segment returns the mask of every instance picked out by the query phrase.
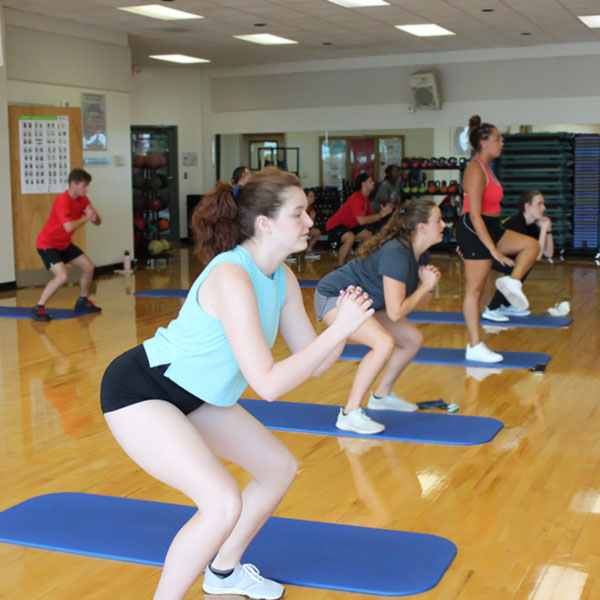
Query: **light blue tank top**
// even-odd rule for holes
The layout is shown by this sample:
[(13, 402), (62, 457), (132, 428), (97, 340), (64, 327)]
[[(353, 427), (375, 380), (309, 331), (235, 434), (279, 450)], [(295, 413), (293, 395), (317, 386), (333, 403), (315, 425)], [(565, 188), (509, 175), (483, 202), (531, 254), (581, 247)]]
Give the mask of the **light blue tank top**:
[(153, 337), (143, 343), (151, 367), (170, 364), (164, 375), (189, 392), (208, 403), (220, 406), (230, 406), (235, 404), (246, 387), (247, 382), (238, 366), (220, 321), (210, 317), (197, 303), (198, 288), (216, 265), (225, 262), (240, 265), (250, 276), (257, 298), (261, 326), (268, 346), (272, 348), (278, 332), (280, 312), (285, 300), (285, 269), (281, 265), (270, 279), (259, 269), (245, 248), (238, 246), (232, 250), (219, 254), (209, 263), (193, 284), (177, 317), (166, 328), (160, 327)]

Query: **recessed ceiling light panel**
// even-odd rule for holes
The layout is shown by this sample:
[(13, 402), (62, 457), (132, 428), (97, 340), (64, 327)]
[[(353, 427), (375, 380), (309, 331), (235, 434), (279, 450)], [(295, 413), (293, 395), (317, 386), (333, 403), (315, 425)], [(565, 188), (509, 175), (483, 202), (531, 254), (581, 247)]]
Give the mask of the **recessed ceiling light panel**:
[(143, 16), (164, 20), (202, 19), (202, 16), (174, 9), (162, 5), (155, 4), (151, 5), (146, 5), (123, 7), (117, 7), (121, 10)]
[(383, 0), (327, 0), (331, 3), (347, 8), (375, 7), (380, 6), (388, 6), (391, 4)]
[(578, 16), (578, 17), (587, 27), (592, 28), (600, 28), (600, 15), (590, 15), (588, 16)]
[(233, 36), (234, 38), (254, 43), (265, 45), (276, 45), (295, 44), (299, 43), (296, 41), (281, 37), (270, 34), (252, 34), (250, 35), (237, 35)]
[(423, 37), (446, 36), (456, 35), (455, 33), (435, 24), (416, 24), (412, 25), (397, 25), (395, 27), (405, 32), (416, 36)]
[(177, 54), (169, 54), (167, 55), (150, 55), (150, 58), (171, 62), (183, 64), (202, 63), (207, 63), (211, 60), (201, 58), (193, 57), (185, 55)]

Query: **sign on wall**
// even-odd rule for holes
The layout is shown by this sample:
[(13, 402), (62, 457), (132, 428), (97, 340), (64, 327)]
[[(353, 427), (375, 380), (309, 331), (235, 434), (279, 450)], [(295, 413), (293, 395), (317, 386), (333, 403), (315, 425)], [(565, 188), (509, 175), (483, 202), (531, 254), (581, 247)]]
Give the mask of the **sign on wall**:
[(24, 115), (19, 117), (20, 170), (21, 182), (21, 194), (61, 193), (66, 188), (70, 165), (69, 124), (69, 116), (28, 116)]

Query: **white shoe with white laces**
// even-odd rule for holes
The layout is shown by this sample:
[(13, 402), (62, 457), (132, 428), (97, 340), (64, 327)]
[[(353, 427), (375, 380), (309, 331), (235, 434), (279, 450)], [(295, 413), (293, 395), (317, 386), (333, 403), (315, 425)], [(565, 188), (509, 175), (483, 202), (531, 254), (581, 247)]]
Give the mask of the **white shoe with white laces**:
[(503, 314), (497, 309), (490, 309), (487, 306), (482, 313), (481, 317), (484, 319), (497, 322), (508, 322), (509, 318), (507, 315)]
[(336, 423), (336, 428), (346, 431), (351, 431), (357, 433), (366, 435), (377, 434), (385, 430), (385, 426), (384, 425), (373, 420), (366, 414), (362, 408), (360, 408), (350, 411), (346, 414), (343, 413), (343, 409), (340, 409)]
[(503, 361), (503, 357), (501, 354), (491, 351), (482, 341), (473, 347), (467, 344), (466, 353), (466, 359), (470, 361), (490, 363), (494, 363)]
[(503, 315), (509, 316), (520, 317), (529, 316), (532, 312), (529, 310), (520, 310), (511, 305), (507, 306), (503, 305), (500, 305), (497, 310), (499, 312)]
[(254, 600), (277, 600), (283, 596), (285, 589), (282, 585), (276, 582), (265, 578), (261, 576), (257, 567), (249, 563), (242, 565), (238, 563), (234, 569), (233, 573), (225, 578), (221, 578), (216, 575), (207, 567), (204, 574), (203, 591), (209, 594), (218, 594), (241, 595), (246, 596)]

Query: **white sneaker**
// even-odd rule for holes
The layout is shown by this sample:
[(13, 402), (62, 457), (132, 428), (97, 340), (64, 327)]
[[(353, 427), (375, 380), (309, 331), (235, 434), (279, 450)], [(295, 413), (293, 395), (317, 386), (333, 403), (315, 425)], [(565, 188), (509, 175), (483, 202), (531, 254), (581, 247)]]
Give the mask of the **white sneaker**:
[(296, 261), (296, 257), (292, 256), (294, 255), (289, 255), (289, 256), (285, 258), (285, 262), (289, 264), (297, 262)]
[(520, 310), (515, 307), (511, 305), (507, 306), (503, 305), (500, 305), (497, 310), (499, 312), (503, 315), (519, 317), (527, 316), (531, 314), (531, 310)]
[(264, 578), (259, 574), (259, 570), (253, 565), (248, 563), (243, 565), (238, 563), (234, 569), (233, 573), (225, 578), (221, 578), (216, 575), (207, 567), (204, 574), (203, 591), (209, 594), (234, 594), (246, 596), (254, 600), (277, 600), (283, 596), (285, 589), (282, 585), (274, 581)]
[(378, 398), (371, 392), (367, 406), (367, 408), (374, 410), (393, 410), (407, 412), (413, 412), (419, 410), (417, 405), (406, 401), (402, 398), (395, 395), (393, 392), (383, 397)]
[(350, 431), (362, 434), (376, 434), (385, 430), (385, 426), (383, 424), (373, 421), (361, 408), (350, 411), (347, 415), (343, 413), (343, 409), (340, 409), (336, 423), (336, 428), (346, 431)]
[(311, 251), (312, 252), (306, 252), (304, 255), (305, 260), (319, 260), (321, 256)]
[(520, 310), (526, 310), (530, 304), (522, 291), (522, 282), (507, 275), (499, 278), (495, 280), (495, 286), (507, 299), (514, 307)]
[(564, 301), (548, 309), (548, 313), (552, 316), (558, 317), (559, 316), (565, 316), (569, 314), (570, 310), (570, 305), (568, 301)]
[(503, 314), (497, 309), (489, 309), (487, 306), (482, 313), (481, 317), (485, 319), (497, 322), (505, 322), (509, 321), (509, 317)]
[(483, 341), (472, 347), (467, 343), (466, 354), (466, 359), (470, 361), (494, 363), (503, 361), (503, 356), (500, 354), (489, 350)]

